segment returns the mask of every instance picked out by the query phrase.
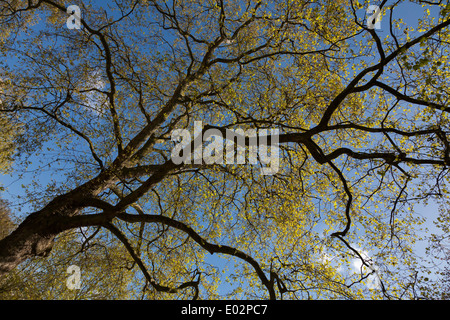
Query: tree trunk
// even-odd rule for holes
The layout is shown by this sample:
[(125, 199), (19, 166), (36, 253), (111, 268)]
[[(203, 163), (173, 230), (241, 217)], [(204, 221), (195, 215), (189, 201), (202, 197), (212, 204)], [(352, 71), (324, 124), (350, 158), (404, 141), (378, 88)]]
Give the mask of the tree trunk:
[(58, 215), (64, 215), (68, 216), (76, 214), (77, 209), (62, 208), (56, 208), (52, 205), (31, 214), (20, 224), (18, 228), (9, 235), (0, 241), (0, 276), (5, 275), (28, 258), (36, 256), (47, 256), (50, 252), (53, 246), (55, 237), (57, 233), (51, 231), (49, 227), (53, 225)]
[(117, 179), (111, 171), (104, 171), (95, 178), (67, 193), (56, 197), (42, 209), (32, 213), (10, 234), (0, 241), (0, 277), (8, 273), (27, 259), (36, 256), (48, 256), (53, 247), (55, 237), (60, 233), (73, 227), (66, 218), (75, 216), (85, 207), (98, 205), (93, 205), (91, 200), (103, 190), (110, 186)]

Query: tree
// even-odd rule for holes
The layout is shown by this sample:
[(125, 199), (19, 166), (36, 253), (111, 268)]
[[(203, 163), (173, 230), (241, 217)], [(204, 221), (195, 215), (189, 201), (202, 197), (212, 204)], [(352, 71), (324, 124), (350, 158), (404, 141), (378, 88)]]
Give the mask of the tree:
[(9, 208), (8, 210), (6, 201), (0, 199), (0, 239), (4, 238), (6, 236), (13, 230), (14, 226), (13, 222), (11, 221)]
[[(2, 114), (13, 115), (26, 125), (22, 138), (27, 146), (21, 154), (25, 166), (34, 158), (52, 173), (53, 182), (38, 175), (27, 186), (35, 210), (29, 213), (11, 234), (0, 240), (0, 276), (8, 277), (33, 257), (52, 259), (53, 254), (72, 254), (80, 262), (98, 261), (113, 274), (125, 274), (124, 285), (139, 289), (133, 297), (154, 298), (216, 298), (223, 295), (248, 298), (414, 298), (419, 265), (412, 250), (423, 219), (413, 211), (416, 203), (434, 201), (446, 206), (449, 158), (448, 81), (449, 6), (427, 1), (381, 1), (382, 32), (372, 28), (365, 13), (369, 2), (347, 1), (194, 1), (118, 0), (110, 5), (98, 5), (94, 0), (80, 3), (80, 30), (67, 27), (67, 7), (59, 0), (35, 0), (3, 5), (1, 12), (2, 35), (1, 50), (6, 57), (0, 76), (9, 82), (1, 93)], [(253, 137), (245, 137), (246, 162), (172, 161), (174, 148), (180, 145), (173, 132), (214, 132), (216, 138), (195, 139), (183, 145), (183, 155), (201, 148), (220, 160), (219, 137), (230, 133), (259, 131), (257, 162), (249, 164)], [(279, 143), (279, 163), (272, 174), (260, 174), (267, 165), (261, 152), (267, 144), (272, 158)], [(404, 24), (401, 15), (404, 5), (424, 13), (416, 28)], [(235, 266), (223, 275), (218, 261), (210, 257), (221, 256), (235, 262)], [(217, 288), (225, 275), (233, 288), (228, 294)], [(97, 246), (108, 248), (109, 258), (95, 252)], [(123, 263), (119, 261), (123, 250), (129, 255)], [(67, 246), (64, 241), (75, 241), (77, 249)]]
[(1, 134), (2, 139), (0, 142), (0, 161), (1, 165), (0, 170), (3, 172), (7, 170), (11, 165), (12, 160), (11, 158), (12, 154), (11, 151), (14, 150), (14, 145), (12, 140), (13, 136), (11, 134), (13, 131), (10, 126), (10, 122), (3, 118), (0, 118), (0, 125), (2, 129)]
[[(6, 173), (10, 171), (17, 150), (19, 146), (20, 140), (21, 126), (15, 117), (8, 116), (4, 113), (0, 113), (0, 173)], [(4, 84), (0, 78), (0, 94), (3, 90)], [(2, 108), (2, 102), (0, 99), (0, 111)]]
[(450, 216), (448, 209), (444, 207), (440, 210), (440, 214), (434, 222), (436, 226), (441, 232), (431, 234), (428, 240), (429, 244), (427, 248), (428, 256), (435, 258), (430, 261), (437, 277), (430, 277), (431, 271), (426, 269), (418, 282), (419, 293), (418, 294), (419, 298), (448, 300), (450, 297), (450, 250), (448, 246), (448, 242), (450, 234), (449, 229), (450, 226), (449, 221)]

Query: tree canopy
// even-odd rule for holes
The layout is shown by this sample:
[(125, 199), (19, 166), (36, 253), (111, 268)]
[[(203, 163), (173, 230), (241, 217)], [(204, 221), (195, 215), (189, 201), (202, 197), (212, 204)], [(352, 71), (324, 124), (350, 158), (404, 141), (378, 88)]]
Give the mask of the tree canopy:
[[(444, 298), (446, 287), (427, 277), (428, 270), (414, 249), (426, 217), (417, 213), (417, 205), (436, 204), (440, 209), (436, 222), (444, 233), (430, 237), (430, 254), (448, 263), (449, 179), (450, 152), (449, 83), (450, 5), (441, 1), (380, 1), (380, 29), (373, 23), (368, 1), (291, 0), (257, 1), (189, 0), (165, 1), (148, 0), (74, 1), (81, 11), (79, 30), (65, 21), (75, 19), (64, 0), (0, 1), (0, 48), (3, 58), (0, 64), (0, 130), (17, 129), (17, 135), (4, 143), (18, 147), (19, 153), (5, 153), (14, 164), (11, 172), (25, 184), (29, 212), (18, 214), (11, 203), (8, 215), (20, 218), (0, 241), (0, 298), (198, 299), (239, 298), (290, 299), (393, 299)], [(266, 164), (261, 155), (250, 165), (251, 137), (245, 137), (246, 163), (196, 161), (179, 163), (171, 160), (178, 141), (173, 132), (183, 129), (192, 133), (215, 132), (216, 136), (188, 142), (182, 152), (204, 152), (230, 132), (265, 131), (271, 157), (278, 150), (278, 167), (270, 174), (260, 174)], [(81, 267), (82, 288), (71, 292), (65, 285), (70, 264)], [(416, 13), (406, 23), (405, 11)], [(224, 157), (214, 149), (214, 157)], [(201, 121), (203, 129), (194, 127)]]

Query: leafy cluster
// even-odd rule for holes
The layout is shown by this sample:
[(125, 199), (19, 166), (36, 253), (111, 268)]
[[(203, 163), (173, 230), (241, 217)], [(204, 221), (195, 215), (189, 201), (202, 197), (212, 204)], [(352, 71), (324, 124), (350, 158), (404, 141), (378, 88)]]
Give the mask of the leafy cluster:
[[(21, 151), (13, 172), (26, 182), (26, 201), (32, 209), (11, 234), (0, 240), (0, 298), (169, 299), (267, 298), (274, 299), (408, 299), (445, 297), (445, 286), (432, 294), (424, 275), (430, 270), (421, 264), (414, 250), (424, 218), (417, 213), (417, 204), (438, 203), (441, 207), (438, 223), (448, 235), (448, 168), (450, 164), (449, 79), (449, 34), (448, 5), (426, 1), (381, 1), (382, 32), (368, 28), (365, 13), (370, 1), (254, 1), (190, 0), (168, 1), (147, 0), (83, 1), (80, 31), (65, 27), (68, 16), (62, 0), (33, 0), (4, 5), (0, 11), (0, 49), (7, 59), (0, 66), (1, 90), (0, 131), (14, 126), (13, 119), (24, 126), (16, 143)], [(176, 129), (193, 130), (194, 120), (203, 122), (206, 129), (279, 129), (280, 169), (275, 175), (260, 175), (262, 164), (175, 164), (169, 159), (174, 145), (170, 134)], [(81, 267), (83, 288), (73, 293), (65, 287), (66, 269), (72, 263)], [(430, 255), (435, 247), (448, 261), (447, 236), (436, 235), (430, 242)], [(421, 13), (414, 27), (401, 20), (404, 8)], [(13, 140), (5, 140), (4, 146), (14, 146)]]

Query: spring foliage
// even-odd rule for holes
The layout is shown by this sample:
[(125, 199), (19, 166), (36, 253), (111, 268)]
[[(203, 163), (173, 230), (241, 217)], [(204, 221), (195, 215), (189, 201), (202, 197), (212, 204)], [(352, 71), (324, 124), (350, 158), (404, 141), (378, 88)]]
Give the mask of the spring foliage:
[[(15, 1), (1, 9), (1, 50), (7, 59), (0, 63), (0, 77), (9, 83), (0, 93), (2, 104), (0, 115), (12, 115), (23, 124), (21, 157), (14, 169), (23, 177), (32, 219), (45, 216), (47, 222), (38, 232), (49, 236), (43, 251), (15, 250), (16, 268), (5, 272), (0, 298), (175, 299), (262, 298), (281, 299), (414, 299), (426, 294), (424, 275), (429, 272), (414, 252), (425, 217), (414, 208), (428, 202), (440, 205), (440, 221), (448, 222), (449, 110), (449, 7), (427, 1), (381, 2), (382, 31), (366, 27), (368, 1), (250, 1), (194, 0), (166, 1), (146, 0), (105, 2), (85, 1), (81, 4), (81, 30), (66, 28), (67, 14), (62, 0)], [(192, 129), (195, 120), (219, 129), (280, 129), (280, 170), (274, 175), (261, 175), (259, 168), (251, 165), (174, 165), (169, 158), (174, 142), (169, 139), (173, 129)], [(78, 291), (69, 291), (65, 285), (66, 269), (71, 263), (81, 266), (83, 287)], [(405, 22), (405, 8), (418, 14), (413, 26)], [(0, 257), (14, 245), (0, 247)], [(2, 131), (12, 122), (0, 122)], [(436, 237), (432, 243), (447, 241)]]

